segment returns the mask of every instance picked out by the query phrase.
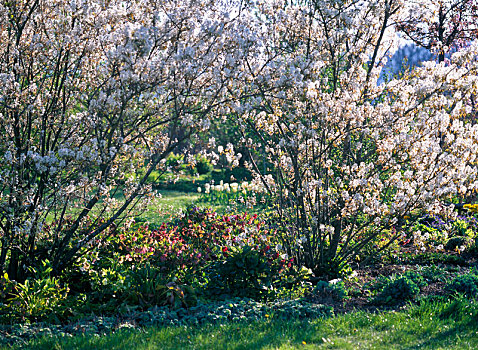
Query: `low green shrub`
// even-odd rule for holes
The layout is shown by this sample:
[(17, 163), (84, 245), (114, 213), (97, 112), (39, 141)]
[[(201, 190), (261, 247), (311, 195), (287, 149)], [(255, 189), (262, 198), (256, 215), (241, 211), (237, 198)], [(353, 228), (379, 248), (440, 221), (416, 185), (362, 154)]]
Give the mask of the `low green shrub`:
[(431, 266), (419, 266), (417, 271), (418, 271), (425, 280), (425, 281), (429, 283), (438, 282), (444, 282), (448, 280), (450, 276), (450, 272), (448, 271), (444, 268), (434, 265), (429, 265)]
[(470, 238), (466, 236), (457, 236), (449, 239), (447, 241), (445, 245), (445, 249), (448, 250), (454, 251), (463, 247), (464, 249), (465, 250), (469, 249), (473, 244), (474, 243), (473, 239)]
[(197, 154), (195, 157), (196, 164), (195, 164), (193, 169), (194, 173), (197, 173), (201, 175), (210, 173), (213, 169), (214, 168), (210, 160), (206, 157), (202, 155)]
[(348, 298), (348, 294), (347, 290), (343, 281), (334, 281), (334, 283), (329, 282), (325, 281), (319, 281), (316, 285), (313, 291), (313, 295), (322, 298), (331, 298), (336, 301), (342, 301)]
[(174, 153), (170, 153), (166, 159), (165, 166), (171, 171), (177, 172), (183, 170), (181, 171), (186, 171), (193, 175), (197, 174), (202, 175), (210, 173), (214, 168), (210, 160), (205, 156), (200, 154), (196, 154), (193, 156), (194, 160), (191, 164), (187, 163), (184, 154)]
[(455, 278), (446, 285), (446, 290), (451, 293), (463, 294), (468, 297), (474, 297), (478, 296), (478, 275), (472, 274), (465, 274)]
[(247, 297), (259, 300), (265, 300), (274, 298), (277, 290), (281, 283), (281, 275), (287, 273), (286, 270), (292, 267), (291, 261), (287, 260), (269, 246), (262, 247), (245, 245), (240, 247), (223, 248), (224, 259), (218, 260), (210, 264), (205, 270), (207, 282), (206, 287), (210, 295), (224, 296)]
[(411, 270), (407, 271), (401, 276), (403, 276), (411, 280), (420, 288), (427, 286), (427, 283), (424, 278), (423, 275), (415, 271)]
[(364, 286), (365, 289), (370, 291), (373, 296), (374, 294), (373, 302), (377, 304), (386, 305), (391, 305), (414, 299), (419, 293), (421, 288), (425, 287), (427, 283), (422, 275), (415, 271), (408, 271), (401, 275), (393, 275), (389, 277), (381, 276), (374, 281)]
[(397, 278), (392, 280), (391, 280), (375, 298), (374, 301), (375, 303), (385, 305), (390, 305), (399, 303), (405, 301), (411, 300), (419, 294), (420, 290), (419, 286), (411, 279), (405, 276), (401, 276)]

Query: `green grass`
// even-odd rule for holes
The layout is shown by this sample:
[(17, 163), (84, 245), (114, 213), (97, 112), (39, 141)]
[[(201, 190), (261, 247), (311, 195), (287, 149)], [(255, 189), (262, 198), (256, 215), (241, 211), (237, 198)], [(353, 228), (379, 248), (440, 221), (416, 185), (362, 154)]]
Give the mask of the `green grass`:
[[(196, 192), (184, 192), (168, 190), (158, 190), (162, 197), (159, 199), (154, 199), (145, 212), (138, 216), (139, 220), (148, 222), (154, 224), (159, 224), (170, 221), (174, 217), (182, 210), (184, 210), (189, 206), (194, 204), (200, 207), (210, 207), (219, 214), (223, 214), (227, 212), (229, 208), (234, 213), (252, 212), (248, 210), (242, 205), (234, 205), (234, 203), (226, 204), (204, 202), (200, 200), (200, 194)], [(255, 213), (266, 210), (263, 207), (257, 207), (252, 210)]]
[(439, 349), (478, 349), (478, 303), (462, 299), (449, 302), (423, 302), (421, 306), (413, 306), (406, 310), (396, 312), (390, 311), (375, 314), (363, 311), (338, 316), (328, 319), (321, 319), (309, 321), (301, 320), (290, 322), (273, 319), (248, 323), (232, 323), (224, 325), (208, 325), (200, 327), (190, 327), (152, 328), (145, 330), (123, 331), (101, 337), (81, 336), (69, 338), (44, 338), (30, 343), (23, 348), (38, 349), (221, 349)]
[[(181, 210), (185, 210), (189, 206), (194, 204), (200, 207), (210, 207), (217, 212), (221, 214), (226, 213), (228, 205), (207, 203), (200, 201), (200, 195), (196, 192), (185, 192), (166, 190), (157, 191), (161, 194), (162, 198), (158, 199), (154, 199), (150, 206), (139, 217), (139, 219), (155, 224), (159, 224), (170, 221), (172, 217), (176, 216)], [(241, 212), (240, 207), (239, 210), (235, 210), (235, 213)]]
[(198, 202), (200, 196), (196, 193), (191, 193), (166, 190), (158, 190), (162, 197), (158, 199), (153, 199), (152, 203), (148, 206), (147, 210), (140, 215), (141, 219), (154, 224), (160, 224), (169, 221), (170, 219), (188, 206)]
[[(170, 190), (156, 190), (161, 196), (161, 198), (155, 198), (144, 212), (136, 217), (141, 221), (147, 221), (150, 223), (159, 225), (161, 223), (170, 221), (172, 217), (175, 217), (181, 210), (185, 210), (189, 205), (197, 205), (201, 207), (210, 207), (219, 213), (225, 213), (227, 209), (227, 205), (215, 204), (201, 202), (199, 193), (195, 192), (185, 192)], [(70, 214), (74, 214), (79, 213), (81, 209), (70, 209)], [(50, 222), (54, 220), (53, 215), (50, 215), (46, 221)], [(96, 213), (99, 208), (94, 208), (91, 212)], [(125, 199), (118, 195), (118, 200), (122, 201)], [(241, 210), (236, 211), (240, 212)]]

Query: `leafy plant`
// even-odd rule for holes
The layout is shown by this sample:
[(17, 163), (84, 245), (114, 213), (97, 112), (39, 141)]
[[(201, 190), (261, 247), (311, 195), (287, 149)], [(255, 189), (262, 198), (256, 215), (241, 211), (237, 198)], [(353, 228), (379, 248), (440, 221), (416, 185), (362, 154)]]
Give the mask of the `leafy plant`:
[(279, 254), (268, 247), (259, 250), (257, 246), (246, 246), (240, 247), (233, 247), (229, 249), (225, 247), (223, 251), (225, 259), (216, 261), (209, 265), (205, 270), (208, 282), (207, 287), (209, 292), (214, 295), (225, 295), (243, 297), (249, 297), (255, 299), (269, 299), (274, 297), (276, 288), (280, 285), (281, 274), (285, 272), (286, 263), (291, 266), (285, 259), (280, 259)]
[(422, 288), (428, 285), (424, 278), (421, 274), (415, 271), (411, 270), (407, 271), (402, 275), (402, 276), (413, 281), (419, 288)]
[(424, 266), (418, 269), (418, 270), (421, 275), (428, 283), (435, 282), (442, 282), (446, 281), (449, 277), (450, 273), (446, 270), (443, 268), (439, 267), (435, 265), (431, 265), (429, 266)]
[(408, 271), (401, 275), (393, 275), (389, 277), (385, 277), (383, 276), (366, 286), (375, 296), (373, 300), (375, 303), (389, 305), (398, 303), (404, 301), (410, 300), (416, 297), (420, 291), (420, 288), (426, 287), (427, 283), (423, 277), (423, 276), (415, 271)]
[(465, 250), (469, 248), (473, 245), (474, 241), (470, 238), (465, 236), (458, 236), (450, 238), (445, 245), (445, 249), (453, 251), (456, 250)]
[(6, 300), (9, 310), (13, 317), (18, 319), (35, 321), (42, 320), (58, 320), (58, 316), (65, 311), (63, 305), (67, 298), (69, 290), (68, 286), (62, 285), (58, 278), (51, 276), (52, 269), (50, 265), (49, 261), (42, 261), (40, 268), (30, 268), (31, 277), (27, 278), (24, 283), (9, 280), (6, 273), (3, 278), (3, 282), (8, 286), (9, 293), (5, 296), (11, 295)]
[(451, 293), (460, 293), (465, 295), (469, 297), (474, 297), (478, 296), (478, 275), (472, 274), (465, 274), (455, 278), (450, 282), (446, 285), (446, 289)]
[(341, 301), (347, 298), (348, 294), (347, 290), (343, 281), (334, 281), (334, 283), (329, 282), (325, 281), (319, 281), (314, 289), (313, 294), (323, 298), (331, 297), (334, 301)]
[(195, 160), (195, 164), (193, 168), (195, 173), (202, 175), (200, 174), (206, 174), (210, 173), (213, 169), (213, 166), (210, 160), (206, 157), (202, 155), (198, 154), (194, 155)]
[(411, 279), (406, 276), (400, 276), (386, 284), (382, 291), (378, 294), (374, 300), (375, 303), (380, 304), (395, 304), (404, 301), (410, 300), (416, 297), (420, 291), (419, 286)]
[(124, 292), (124, 299), (136, 305), (138, 304), (144, 307), (156, 305), (167, 305), (173, 308), (177, 308), (182, 306), (186, 307), (196, 305), (197, 299), (194, 291), (191, 287), (184, 285), (180, 285), (174, 282), (166, 282), (160, 270), (148, 264), (132, 269), (129, 273), (124, 284), (128, 287)]

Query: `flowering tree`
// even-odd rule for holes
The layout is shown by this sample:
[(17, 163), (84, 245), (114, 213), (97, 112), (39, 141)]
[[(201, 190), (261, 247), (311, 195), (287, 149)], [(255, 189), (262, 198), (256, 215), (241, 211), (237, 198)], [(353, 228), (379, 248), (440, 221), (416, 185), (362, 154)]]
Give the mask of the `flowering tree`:
[(421, 0), (406, 1), (406, 9), (403, 13), (403, 17), (397, 21), (397, 28), (405, 34), (406, 38), (411, 39), (415, 44), (438, 54), (438, 61), (442, 63), (445, 59), (445, 54), (452, 50), (456, 50), (477, 38), (478, 34), (478, 2), (475, 0), (441, 0), (437, 1)]
[(256, 50), (244, 60), (244, 70), (248, 72), (247, 90), (261, 95), (253, 98), (243, 97), (242, 102), (231, 107), (244, 130), (254, 130), (261, 141), (257, 144), (246, 138), (242, 140), (251, 148), (264, 147), (276, 170), (272, 177), (265, 178), (252, 160), (252, 167), (278, 199), (277, 213), (284, 221), (283, 240), (288, 253), (320, 275), (334, 275), (366, 245), (378, 238), (384, 238), (383, 248), (399, 236), (394, 229), (408, 212), (416, 209), (441, 210), (440, 200), (475, 188), (478, 127), (459, 118), (471, 109), (468, 97), (477, 91), (476, 43), (452, 55), (450, 66), (430, 62), (399, 79), (381, 85), (377, 84), (382, 65), (389, 52), (397, 45), (392, 24), (402, 15), (403, 3), (397, 0), (351, 1), (316, 1), (312, 4), (289, 6), (280, 0), (259, 4), (259, 15), (253, 30), (258, 35)]
[[(248, 43), (237, 43), (230, 39), (237, 22), (211, 1), (101, 1), (27, 0), (23, 1), (0, 1), (0, 116), (0, 270), (7, 271), (11, 279), (23, 279), (25, 266), (31, 266), (38, 257), (49, 257), (57, 273), (72, 261), (81, 249), (102, 233), (112, 232), (117, 222), (125, 219), (129, 211), (140, 199), (144, 203), (149, 190), (145, 180), (155, 168), (161, 169), (165, 156), (193, 133), (209, 128), (211, 114), (221, 103), (222, 95), (230, 80), (228, 72), (235, 70), (234, 52), (239, 51), (235, 45), (247, 47)], [(146, 164), (148, 168), (142, 177), (135, 176), (135, 169)]]

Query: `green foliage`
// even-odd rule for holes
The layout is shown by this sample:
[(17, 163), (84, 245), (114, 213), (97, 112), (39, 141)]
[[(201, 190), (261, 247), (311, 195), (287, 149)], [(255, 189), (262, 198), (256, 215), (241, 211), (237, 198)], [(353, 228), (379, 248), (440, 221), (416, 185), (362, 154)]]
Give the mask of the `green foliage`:
[(448, 265), (469, 266), (469, 262), (463, 256), (451, 254), (447, 254), (436, 252), (426, 252), (422, 253), (412, 254), (407, 253), (399, 255), (395, 263), (415, 265), (446, 264), (444, 265)]
[(444, 249), (453, 251), (455, 250), (461, 252), (465, 250), (469, 251), (473, 244), (473, 240), (478, 230), (478, 219), (471, 215), (463, 215), (452, 219), (443, 217), (436, 215), (426, 215), (419, 218), (415, 221), (407, 228), (409, 237), (413, 237), (413, 242), (418, 249), (433, 251), (440, 251)]
[(435, 265), (431, 265), (429, 266), (425, 266), (419, 267), (417, 271), (419, 272), (421, 276), (425, 279), (425, 281), (429, 283), (438, 282), (444, 282), (449, 279), (451, 273), (447, 271), (443, 268)]
[(184, 156), (180, 154), (176, 154), (173, 152), (172, 152), (167, 156), (165, 164), (167, 167), (171, 167), (175, 168), (180, 166), (183, 162), (183, 160)]
[(313, 294), (321, 298), (331, 298), (336, 301), (342, 301), (348, 298), (348, 294), (347, 290), (343, 281), (334, 281), (334, 283), (329, 282), (325, 281), (319, 281), (314, 289)]
[(89, 269), (89, 281), (91, 285), (91, 289), (88, 294), (86, 304), (82, 307), (78, 307), (83, 312), (87, 306), (97, 309), (103, 313), (113, 313), (117, 312), (119, 307), (123, 309), (127, 306), (134, 306), (143, 309), (153, 306), (167, 306), (172, 308), (185, 307), (197, 304), (197, 300), (194, 289), (189, 286), (171, 281), (168, 275), (163, 273), (160, 267), (153, 266), (148, 262), (141, 264), (129, 266), (130, 265), (119, 263), (113, 258), (103, 258), (101, 264), (97, 264)]
[[(428, 300), (401, 310), (378, 312), (359, 311), (340, 314), (333, 317), (330, 308), (323, 307), (320, 319), (299, 316), (285, 321), (273, 311), (283, 309), (285, 314), (292, 308), (312, 310), (299, 300), (297, 308), (293, 307), (296, 302), (275, 304), (263, 309), (261, 305), (245, 300), (234, 300), (213, 304), (208, 307), (200, 306), (202, 316), (195, 318), (198, 323), (177, 323), (178, 312), (164, 308), (155, 311), (151, 310), (136, 314), (134, 318), (121, 320), (116, 317), (99, 317), (76, 322), (74, 327), (33, 325), (8, 327), (0, 326), (0, 344), (18, 343), (16, 348), (27, 349), (136, 349), (260, 349), (313, 349), (318, 348), (355, 349), (392, 349), (411, 348), (438, 349), (478, 349), (478, 341), (476, 325), (478, 321), (478, 304), (472, 300), (459, 298), (455, 300)], [(171, 318), (160, 322), (159, 315), (164, 309)], [(192, 313), (191, 309), (182, 315), (190, 315), (191, 321), (197, 313)], [(221, 315), (214, 323), (209, 320)], [(297, 311), (294, 315), (303, 315)]]
[(174, 282), (165, 282), (164, 276), (158, 268), (155, 268), (148, 263), (144, 266), (136, 267), (129, 271), (128, 275), (125, 282), (126, 287), (123, 298), (134, 305), (148, 306), (159, 305), (167, 305), (173, 308), (186, 307), (197, 304), (197, 299), (194, 290), (190, 287), (185, 285), (181, 285)]
[(57, 321), (65, 310), (63, 306), (67, 298), (69, 290), (67, 286), (61, 284), (58, 278), (51, 276), (52, 269), (50, 265), (49, 261), (42, 261), (40, 268), (28, 268), (31, 276), (26, 279), (24, 283), (9, 280), (8, 275), (5, 274), (1, 282), (5, 287), (5, 292), (1, 294), (5, 298), (2, 313), (8, 315), (10, 319), (16, 319), (24, 321), (52, 320)]
[(411, 279), (405, 276), (401, 276), (389, 282), (377, 296), (374, 300), (375, 303), (380, 304), (395, 304), (404, 301), (410, 300), (414, 298), (418, 295), (420, 289), (415, 282)]
[(223, 295), (251, 296), (257, 299), (270, 299), (274, 297), (287, 297), (304, 295), (309, 288), (306, 280), (310, 275), (310, 271), (293, 266), (292, 261), (276, 248), (272, 248), (273, 230), (269, 228), (255, 215), (220, 215), (209, 209), (189, 207), (184, 214), (167, 224), (146, 226), (138, 224), (109, 237), (101, 244), (86, 252), (63, 277), (63, 281), (75, 285), (75, 293), (86, 293), (87, 300), (80, 303), (82, 313), (89, 306), (97, 312), (108, 314), (123, 310), (128, 306), (144, 309), (154, 305), (174, 308), (183, 307), (191, 307), (197, 303), (196, 292), (204, 298), (216, 297)]
[(464, 237), (474, 237), (475, 235), (473, 228), (470, 222), (462, 219), (456, 219), (452, 224), (452, 235), (454, 235)]
[(167, 158), (165, 163), (166, 167), (172, 171), (176, 172), (181, 171), (186, 171), (192, 175), (197, 174), (201, 175), (210, 173), (213, 169), (213, 165), (208, 158), (202, 155), (198, 154), (194, 155), (194, 164), (188, 164), (185, 162), (185, 158), (184, 154), (174, 153), (170, 153)]
[(213, 165), (212, 164), (208, 158), (202, 155), (197, 154), (195, 157), (196, 163), (194, 167), (195, 173), (197, 173), (201, 175), (210, 173), (213, 169)]
[(460, 248), (460, 247), (464, 247), (466, 249), (465, 250), (470, 248), (473, 245), (474, 241), (470, 238), (466, 236), (455, 236), (457, 237), (453, 237), (448, 240), (447, 241), (445, 245), (445, 249), (449, 250), (454, 251)]
[(0, 302), (2, 302), (6, 300), (11, 297), (12, 293), (14, 292), (15, 286), (15, 282), (10, 280), (8, 276), (5, 272), (4, 276), (0, 277)]
[(427, 283), (424, 278), (421, 274), (415, 271), (411, 270), (407, 271), (402, 275), (402, 276), (412, 281), (420, 288), (427, 286)]
[(127, 270), (126, 266), (122, 266), (116, 259), (103, 257), (100, 263), (97, 264), (88, 268), (89, 279), (91, 286), (90, 298), (95, 302), (104, 304), (122, 294), (127, 287), (125, 283), (127, 276)]
[(184, 329), (195, 326), (201, 326), (210, 327), (215, 325), (226, 326), (232, 322), (236, 323), (243, 321), (247, 324), (256, 321), (266, 321), (275, 320), (291, 322), (302, 320), (312, 321), (318, 319), (322, 320), (333, 316), (333, 311), (331, 307), (318, 304), (312, 304), (302, 299), (269, 303), (262, 303), (247, 299), (234, 298), (224, 301), (218, 301), (206, 304), (202, 304), (188, 308), (172, 309), (168, 307), (155, 307), (142, 311), (131, 311), (125, 314), (120, 318), (116, 316), (110, 317), (85, 317), (76, 321), (73, 325), (44, 325), (0, 326), (0, 334), (4, 335), (0, 340), (0, 344), (16, 343), (23, 344), (28, 340), (48, 336), (57, 338), (63, 336), (81, 335), (91, 337), (103, 336), (117, 331), (129, 329), (143, 329), (153, 327), (160, 327), (164, 329), (168, 327), (180, 327)]
[(281, 279), (281, 275), (285, 269), (285, 259), (280, 259), (279, 254), (269, 249), (260, 249), (256, 246), (247, 246), (226, 248), (223, 251), (225, 259), (213, 262), (206, 270), (207, 286), (208, 291), (213, 295), (222, 295), (242, 297), (248, 297), (259, 300), (273, 298)]
[(183, 278), (199, 273), (208, 261), (214, 261), (223, 257), (222, 249), (230, 249), (248, 242), (261, 247), (270, 246), (273, 234), (256, 215), (243, 214), (239, 215), (219, 215), (210, 209), (194, 207), (189, 207), (184, 214), (168, 224), (163, 224), (159, 227), (137, 226), (110, 238), (107, 246), (102, 250), (113, 251), (116, 260), (127, 265), (135, 265), (149, 263), (159, 268), (164, 275), (168, 275), (170, 279), (174, 277)]
[(239, 167), (228, 168), (220, 169), (214, 169), (211, 174), (212, 179), (218, 184), (221, 180), (225, 180), (244, 181), (251, 181), (253, 177), (251, 172), (247, 168), (239, 166)]
[(374, 303), (385, 305), (391, 305), (414, 299), (419, 293), (421, 288), (425, 287), (427, 283), (422, 275), (414, 271), (408, 271), (401, 275), (394, 275), (387, 277), (382, 276), (366, 286), (375, 296)]
[(474, 297), (478, 296), (478, 275), (474, 274), (465, 274), (455, 278), (446, 285), (446, 289), (451, 293), (456, 293), (463, 294), (468, 297)]
[(399, 241), (394, 239), (392, 243), (389, 242), (394, 238), (392, 237), (396, 234), (395, 230), (384, 230), (381, 234), (373, 239), (361, 249), (355, 257), (355, 260), (359, 262), (367, 261), (367, 264), (373, 264), (393, 261), (399, 252)]

